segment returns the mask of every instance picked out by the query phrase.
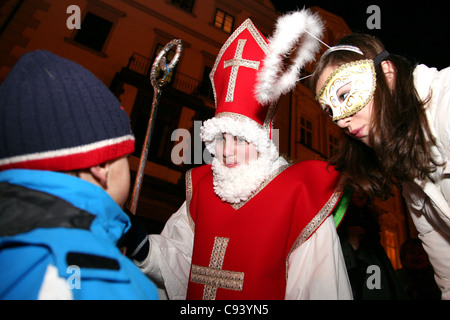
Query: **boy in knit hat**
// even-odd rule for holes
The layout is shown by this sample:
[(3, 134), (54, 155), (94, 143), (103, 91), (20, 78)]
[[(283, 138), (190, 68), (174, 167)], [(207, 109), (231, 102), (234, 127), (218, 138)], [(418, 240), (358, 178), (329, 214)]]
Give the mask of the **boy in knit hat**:
[(130, 185), (129, 167), (127, 157), (134, 149), (134, 137), (130, 128), (128, 116), (112, 93), (91, 73), (78, 64), (45, 51), (35, 51), (22, 56), (0, 87), (0, 299), (157, 299), (156, 287), (127, 257), (122, 255), (116, 244), (130, 227), (130, 220), (121, 208), (128, 196)]

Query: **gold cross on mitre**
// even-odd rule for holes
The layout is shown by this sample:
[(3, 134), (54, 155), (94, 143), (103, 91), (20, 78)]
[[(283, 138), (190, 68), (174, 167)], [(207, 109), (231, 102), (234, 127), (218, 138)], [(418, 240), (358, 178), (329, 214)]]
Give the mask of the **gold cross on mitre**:
[[(256, 79), (256, 75), (267, 52), (268, 47), (268, 43), (266, 39), (254, 25), (250, 19), (247, 19), (235, 30), (222, 47), (217, 57), (211, 72), (210, 76), (217, 109), (222, 102), (232, 102), (239, 97), (238, 86), (242, 86), (241, 90), (246, 95), (253, 95), (253, 93), (249, 93), (247, 89), (254, 86)], [(238, 80), (238, 74), (241, 79), (240, 67), (242, 67), (255, 70), (254, 74), (246, 74), (244, 80)]]
[(226, 250), (229, 242), (229, 238), (216, 237), (215, 239), (211, 257), (209, 267), (205, 267), (196, 265), (192, 265), (191, 278), (192, 282), (203, 284), (205, 285), (203, 293), (203, 300), (215, 300), (218, 288), (221, 288), (231, 290), (242, 291), (244, 280), (244, 273), (232, 271), (222, 270)]
[(244, 59), (242, 57), (245, 45), (247, 40), (245, 39), (239, 39), (235, 55), (233, 59), (228, 60), (224, 62), (224, 68), (232, 66), (231, 74), (229, 80), (227, 92), (226, 97), (226, 102), (232, 102), (234, 98), (234, 93), (238, 72), (240, 66), (250, 68), (257, 70), (259, 69), (260, 61), (255, 61)]

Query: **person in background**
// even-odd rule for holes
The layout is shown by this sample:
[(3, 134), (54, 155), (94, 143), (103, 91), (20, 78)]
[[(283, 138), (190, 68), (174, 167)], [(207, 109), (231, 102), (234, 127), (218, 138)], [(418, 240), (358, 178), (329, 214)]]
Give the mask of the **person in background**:
[(392, 265), (390, 260), (380, 242), (380, 229), (378, 221), (378, 214), (374, 205), (368, 203), (367, 197), (358, 193), (354, 193), (348, 208), (342, 221), (338, 227), (338, 234), (340, 239), (349, 277), (353, 292), (353, 296), (355, 300), (406, 300), (408, 297), (398, 276)]
[(427, 255), (423, 248), (420, 240), (416, 238), (406, 240), (402, 245), (400, 251), (400, 257), (402, 265), (402, 269), (396, 270), (404, 286), (405, 290), (411, 299), (418, 300), (440, 300), (440, 291), (434, 279), (434, 272)]

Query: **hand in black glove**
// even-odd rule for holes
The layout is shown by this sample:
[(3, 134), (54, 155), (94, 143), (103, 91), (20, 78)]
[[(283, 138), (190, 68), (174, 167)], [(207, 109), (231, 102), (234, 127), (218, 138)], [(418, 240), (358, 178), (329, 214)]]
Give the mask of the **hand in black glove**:
[(126, 247), (126, 255), (130, 258), (135, 260), (139, 262), (143, 261), (147, 256), (149, 252), (149, 242), (147, 234), (143, 224), (139, 217), (131, 213), (129, 210), (125, 209), (124, 211), (129, 217), (131, 221), (131, 227), (125, 235), (121, 239), (119, 242), (119, 247)]

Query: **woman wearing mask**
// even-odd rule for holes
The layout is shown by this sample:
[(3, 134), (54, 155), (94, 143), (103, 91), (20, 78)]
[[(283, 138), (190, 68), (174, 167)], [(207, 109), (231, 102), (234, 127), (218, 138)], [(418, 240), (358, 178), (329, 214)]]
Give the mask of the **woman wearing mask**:
[(329, 113), (335, 123), (344, 130), (347, 136), (338, 154), (330, 160), (343, 175), (349, 185), (371, 197), (388, 197), (394, 185), (401, 185), (404, 197), (420, 237), (433, 265), (436, 280), (442, 292), (442, 299), (450, 297), (450, 167), (447, 163), (450, 153), (450, 91), (446, 91), (450, 83), (450, 69), (439, 70), (422, 65), (417, 65), (404, 57), (387, 53), (382, 43), (369, 35), (359, 34), (351, 34), (340, 41), (339, 45), (330, 48), (318, 61), (311, 83), (317, 99), (324, 110)]

